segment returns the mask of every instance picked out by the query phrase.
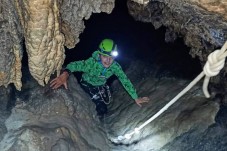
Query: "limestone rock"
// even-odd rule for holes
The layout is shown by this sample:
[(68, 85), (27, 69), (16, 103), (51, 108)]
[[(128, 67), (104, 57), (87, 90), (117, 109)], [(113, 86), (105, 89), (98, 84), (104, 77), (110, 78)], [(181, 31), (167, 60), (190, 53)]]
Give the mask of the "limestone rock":
[(58, 75), (64, 60), (65, 56), (64, 51), (64, 37), (60, 30), (60, 16), (59, 9), (60, 7), (58, 1), (49, 0), (35, 1), (37, 0), (27, 1), (21, 1), (17, 0), (16, 3), (17, 8), (23, 28), (27, 52), (28, 56), (28, 60), (30, 72), (35, 79), (37, 80), (40, 85), (43, 85), (49, 81), (50, 76), (54, 71), (58, 71)]
[[(227, 3), (222, 0), (166, 0), (152, 0), (144, 4), (140, 2), (128, 0), (128, 4), (129, 12), (136, 20), (144, 22), (148, 22), (152, 23), (155, 28), (159, 28), (163, 26), (167, 27), (165, 38), (166, 42), (172, 42), (178, 37), (183, 37), (185, 44), (191, 48), (189, 53), (193, 58), (198, 57), (203, 67), (205, 63), (209, 54), (217, 49), (219, 49), (223, 46), (227, 39), (227, 20), (226, 16), (227, 12)], [(227, 83), (225, 79), (225, 76), (227, 72), (227, 66), (224, 67), (218, 76), (212, 78), (211, 81), (216, 84), (222, 89), (227, 86)]]
[(66, 47), (70, 48), (74, 48), (75, 46), (79, 41), (79, 36), (83, 31), (85, 28), (83, 19), (88, 20), (92, 14), (93, 13), (98, 13), (102, 12), (111, 13), (114, 7), (114, 0), (93, 0), (85, 1), (78, 0), (74, 1), (63, 1), (61, 5), (61, 10), (60, 10), (63, 28), (62, 29), (62, 33), (63, 31), (66, 40), (65, 45)]
[[(111, 141), (120, 135), (124, 135), (142, 124), (166, 104), (184, 88), (190, 82), (169, 76), (155, 78), (159, 72), (153, 67), (147, 66), (139, 62), (133, 62), (129, 69), (126, 71), (135, 86), (140, 97), (147, 96), (150, 98), (150, 102), (143, 104), (142, 108), (137, 105), (130, 97), (117, 80), (113, 84), (113, 101), (108, 106), (109, 112), (100, 122), (97, 117), (94, 105), (87, 94), (81, 89), (78, 83), (73, 76), (70, 76), (68, 83), (69, 90), (62, 88), (53, 91), (49, 86), (42, 87), (34, 81), (32, 83), (32, 78), (28, 78), (22, 88), (22, 91), (18, 91), (14, 94), (9, 93), (10, 91), (5, 90), (1, 91), (0, 97), (4, 99), (2, 96), (12, 96), (19, 101), (13, 109), (11, 115), (4, 118), (2, 124), (6, 120), (3, 131), (1, 132), (0, 149), (2, 151), (20, 150), (27, 151), (55, 151), (59, 150), (70, 151), (84, 151), (88, 150), (101, 151), (137, 151), (152, 150), (156, 151), (167, 150), (175, 150), (179, 151), (183, 149), (189, 151), (194, 149), (203, 151), (205, 146), (207, 150), (226, 150), (226, 114), (222, 114), (223, 117), (216, 117), (220, 105), (212, 98), (207, 100), (204, 96), (201, 89), (201, 83), (199, 83), (182, 97), (160, 116), (142, 129), (139, 134), (134, 134), (132, 138), (128, 140), (127, 139), (117, 143)], [(218, 120), (223, 127), (216, 125)]]
[(46, 0), (39, 1), (35, 0), (29, 1), (14, 0), (16, 1), (1, 0), (0, 11), (0, 40), (2, 44), (0, 47), (1, 53), (0, 58), (0, 85), (4, 85), (6, 86), (10, 83), (14, 83), (17, 89), (20, 90), (22, 85), (21, 80), (21, 67), (23, 39), (25, 39), (26, 50), (28, 55), (28, 62), (31, 75), (36, 79), (39, 84), (44, 86), (49, 80), (51, 75), (56, 71), (58, 76), (65, 58), (64, 47), (73, 48), (79, 41), (79, 36), (85, 28), (83, 19), (89, 19), (92, 13), (98, 13), (103, 12), (110, 13), (114, 7), (114, 0), (79, 1), (79, 0), (74, 1)]
[[(195, 86), (176, 102), (157, 118), (144, 127), (138, 134), (134, 134), (131, 139), (125, 139), (121, 141), (117, 141), (117, 143), (127, 145), (117, 146), (115, 150), (122, 150), (123, 146), (125, 151), (136, 150), (141, 151), (148, 150), (161, 151), (164, 146), (170, 144), (166, 149), (169, 150), (173, 142), (179, 137), (187, 137), (191, 139), (193, 137), (186, 134), (197, 135), (195, 136), (206, 135), (203, 131), (208, 131), (209, 127), (215, 123), (215, 117), (219, 109), (219, 105), (211, 99), (206, 99), (201, 89), (201, 83)], [(140, 63), (140, 68), (134, 64), (127, 72), (128, 73), (134, 72), (137, 77), (138, 81), (134, 82), (138, 91), (139, 97), (147, 96), (151, 99), (148, 103), (144, 103), (143, 107), (139, 107), (127, 94), (118, 83), (114, 83), (114, 92), (113, 96), (114, 100), (110, 107), (110, 111), (105, 120), (109, 139), (115, 141), (118, 136), (123, 136), (132, 132), (143, 124), (163, 107), (190, 83), (189, 82), (182, 80), (169, 77), (170, 78), (164, 77), (159, 79), (153, 78), (155, 71), (149, 76), (144, 75), (145, 79), (140, 77), (140, 70), (144, 70), (143, 66)], [(183, 143), (181, 139), (176, 143)], [(180, 145), (174, 148), (179, 148), (183, 149)], [(213, 146), (207, 149), (212, 151)], [(211, 135), (217, 135), (213, 133), (208, 135), (208, 137)], [(196, 138), (193, 143), (197, 143)], [(189, 145), (185, 144), (185, 146), (190, 147)], [(133, 68), (137, 68), (137, 70), (133, 70)], [(219, 147), (225, 146), (223, 145)]]
[[(20, 101), (12, 111), (10, 116), (5, 123), (7, 131), (0, 143), (0, 150), (3, 151), (17, 150), (30, 151), (55, 151), (59, 150), (70, 151), (100, 150), (105, 151), (109, 151), (109, 145), (104, 132), (103, 132), (96, 114), (95, 108), (88, 95), (83, 92), (76, 80), (72, 76), (69, 79), (69, 90), (62, 89), (52, 90), (49, 86), (45, 87), (42, 87), (38, 85), (30, 84), (30, 88), (19, 93), (21, 94), (16, 96)], [(27, 94), (29, 97), (25, 100)], [(27, 82), (31, 83), (32, 81)]]
[[(227, 5), (224, 1), (218, 0), (211, 1), (195, 0), (189, 0), (185, 1), (181, 0), (165, 1), (161, 0), (155, 1), (151, 0), (147, 5), (140, 4), (130, 1), (128, 3), (129, 13), (137, 20), (145, 22), (151, 22), (156, 29), (162, 26), (165, 26), (169, 29), (166, 35), (170, 37), (170, 38), (165, 37), (167, 41), (173, 41), (169, 35), (173, 33), (173, 35), (176, 34), (180, 37), (184, 37), (185, 44), (191, 47), (191, 53), (192, 57), (199, 56), (201, 61), (207, 60), (207, 54), (208, 54), (216, 49), (214, 48), (221, 47), (227, 39), (227, 20), (226, 16), (227, 12)], [(217, 7), (220, 9), (215, 9)]]
[(22, 36), (22, 31), (17, 13), (13, 2), (11, 1), (5, 0), (1, 0), (0, 3), (0, 44), (1, 42), (0, 49), (0, 83), (1, 87), (2, 85), (6, 86), (11, 83), (15, 83), (14, 84), (18, 90), (20, 90), (22, 85), (21, 80), (22, 75), (21, 72), (21, 63), (23, 51), (21, 46), (23, 37)]

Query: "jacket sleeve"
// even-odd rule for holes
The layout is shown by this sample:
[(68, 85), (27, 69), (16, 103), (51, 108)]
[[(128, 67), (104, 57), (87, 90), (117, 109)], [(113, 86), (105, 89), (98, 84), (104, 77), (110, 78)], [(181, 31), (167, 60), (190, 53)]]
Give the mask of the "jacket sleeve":
[(118, 78), (122, 84), (124, 88), (125, 88), (128, 93), (134, 100), (138, 98), (138, 96), (134, 87), (130, 80), (129, 80), (119, 64), (117, 63), (116, 62), (116, 66), (114, 70), (114, 73)]
[(72, 72), (80, 71), (83, 72), (89, 72), (92, 68), (93, 63), (94, 65), (94, 58), (91, 57), (86, 60), (77, 61), (69, 63), (66, 67), (66, 69), (70, 70)]

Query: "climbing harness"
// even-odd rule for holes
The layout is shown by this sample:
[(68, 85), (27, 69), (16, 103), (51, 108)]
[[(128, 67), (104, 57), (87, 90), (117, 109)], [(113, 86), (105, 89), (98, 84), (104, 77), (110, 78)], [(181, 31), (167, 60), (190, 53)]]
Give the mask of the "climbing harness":
[(111, 138), (111, 141), (115, 143), (119, 143), (121, 141), (125, 139), (129, 139), (133, 136), (132, 135), (136, 133), (136, 134), (140, 132), (140, 130), (148, 124), (155, 119), (171, 106), (173, 104), (182, 96), (188, 91), (205, 75), (204, 81), (203, 84), (203, 91), (206, 98), (209, 98), (210, 96), (210, 95), (207, 88), (209, 83), (210, 77), (212, 77), (218, 75), (220, 71), (224, 66), (225, 62), (225, 58), (227, 57), (227, 41), (226, 41), (222, 48), (213, 52), (208, 56), (208, 60), (205, 65), (202, 72), (185, 88), (176, 96), (159, 111), (155, 114), (149, 119), (140, 126), (134, 129), (135, 130), (131, 132), (124, 135), (119, 136), (116, 138)]
[(103, 85), (105, 86), (100, 87), (102, 88), (98, 87), (98, 92), (100, 95), (102, 99), (101, 99), (106, 105), (110, 104), (112, 98), (111, 95), (110, 90), (108, 85)]
[(101, 98), (100, 101), (103, 101), (106, 105), (110, 104), (110, 103), (112, 100), (112, 98), (109, 86), (106, 84), (102, 86), (93, 86), (90, 84), (82, 80), (81, 81), (80, 83), (84, 86), (87, 87), (87, 88), (89, 92), (92, 96), (91, 99), (94, 100), (99, 100), (97, 99)]

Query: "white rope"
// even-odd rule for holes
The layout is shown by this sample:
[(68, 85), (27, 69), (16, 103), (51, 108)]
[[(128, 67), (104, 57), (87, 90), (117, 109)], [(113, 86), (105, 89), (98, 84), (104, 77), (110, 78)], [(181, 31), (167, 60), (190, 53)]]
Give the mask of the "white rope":
[(207, 89), (210, 78), (210, 77), (215, 76), (219, 73), (222, 68), (224, 67), (225, 59), (227, 56), (227, 40), (221, 49), (222, 50), (217, 50), (213, 52), (208, 56), (208, 60), (205, 65), (202, 72), (185, 88), (176, 96), (159, 111), (155, 114), (153, 116), (140, 126), (130, 133), (128, 133), (122, 136), (118, 136), (118, 138), (112, 140), (116, 143), (125, 139), (129, 139), (131, 138), (133, 134), (141, 132), (139, 131), (148, 124), (155, 119), (171, 106), (173, 104), (182, 96), (188, 91), (205, 75), (205, 77), (203, 85), (203, 91), (206, 97), (208, 98), (210, 97), (209, 93)]

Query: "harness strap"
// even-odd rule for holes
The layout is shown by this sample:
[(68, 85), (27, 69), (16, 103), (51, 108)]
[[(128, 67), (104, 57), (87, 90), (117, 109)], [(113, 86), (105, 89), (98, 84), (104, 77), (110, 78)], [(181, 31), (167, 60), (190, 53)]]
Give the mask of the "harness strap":
[[(100, 86), (94, 86), (85, 81), (81, 79), (80, 83), (84, 86), (88, 88), (89, 92), (92, 96), (92, 99), (99, 99), (97, 98), (101, 97), (101, 100), (99, 101), (103, 101), (106, 104), (110, 104), (112, 96), (111, 95), (109, 87), (107, 84)], [(96, 92), (97, 93), (92, 93), (95, 92), (91, 90), (95, 90)], [(107, 102), (106, 100), (105, 97), (106, 98), (108, 98)], [(108, 95), (107, 96), (107, 97), (104, 96)]]

